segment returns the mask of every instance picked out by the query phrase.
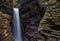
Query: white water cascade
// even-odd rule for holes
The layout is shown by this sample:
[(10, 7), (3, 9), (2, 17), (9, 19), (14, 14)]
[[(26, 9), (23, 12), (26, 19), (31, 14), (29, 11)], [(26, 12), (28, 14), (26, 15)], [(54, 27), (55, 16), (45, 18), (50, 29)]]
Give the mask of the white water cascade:
[(19, 9), (18, 8), (14, 8), (13, 11), (13, 28), (14, 32), (13, 30), (14, 36), (14, 41), (22, 41), (21, 30), (20, 22), (19, 13)]

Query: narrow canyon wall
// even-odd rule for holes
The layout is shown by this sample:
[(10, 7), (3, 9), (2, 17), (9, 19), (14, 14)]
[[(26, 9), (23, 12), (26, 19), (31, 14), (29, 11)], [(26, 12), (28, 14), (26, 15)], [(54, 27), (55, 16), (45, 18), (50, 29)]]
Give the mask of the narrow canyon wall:
[(0, 41), (13, 41), (13, 36), (11, 27), (10, 23), (12, 22), (12, 16), (11, 15), (5, 14), (1, 12), (0, 13)]
[(59, 20), (60, 16), (60, 0), (42, 0), (41, 3), (46, 9), (44, 16), (42, 19), (38, 28), (39, 34), (39, 41), (60, 41), (60, 18)]
[[(23, 41), (60, 41), (60, 0), (18, 0), (18, 3), (16, 3), (13, 5), (11, 4), (13, 4), (12, 0), (0, 0), (0, 9), (1, 13), (0, 11), (0, 17), (1, 21), (0, 21), (2, 24), (0, 26), (0, 30), (1, 28), (0, 32), (0, 36), (1, 36), (0, 40), (3, 41), (13, 41), (11, 38), (13, 37), (11, 33), (12, 29), (11, 31), (11, 27), (10, 22), (13, 20), (11, 18), (13, 10), (12, 10), (14, 6), (17, 6), (19, 9), (20, 14), (21, 22), (22, 31)], [(7, 25), (6, 25), (3, 23), (7, 22)], [(3, 24), (3, 27), (1, 27), (2, 25)], [(2, 39), (4, 40), (1, 40)]]

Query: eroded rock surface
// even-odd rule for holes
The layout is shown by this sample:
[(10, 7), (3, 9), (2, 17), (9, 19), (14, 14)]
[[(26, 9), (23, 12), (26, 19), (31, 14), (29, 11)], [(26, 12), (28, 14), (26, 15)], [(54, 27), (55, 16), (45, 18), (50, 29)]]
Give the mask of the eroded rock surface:
[(1, 12), (0, 13), (0, 41), (13, 41), (13, 36), (10, 23), (12, 22), (12, 16), (7, 14), (5, 14)]
[(4, 13), (8, 13), (8, 14), (12, 15), (13, 9), (13, 0), (0, 0), (0, 11)]
[(44, 16), (41, 21), (38, 29), (39, 33), (39, 41), (60, 41), (60, 18), (59, 20), (60, 16), (60, 1), (58, 0), (43, 0), (41, 3), (42, 5), (46, 7), (46, 11)]
[(39, 4), (37, 0), (24, 0), (26, 1), (22, 1), (19, 8), (20, 9), (19, 13), (20, 11), (21, 24), (22, 28), (23, 40), (24, 41), (38, 41), (38, 29), (39, 23), (44, 15), (45, 9), (43, 6)]

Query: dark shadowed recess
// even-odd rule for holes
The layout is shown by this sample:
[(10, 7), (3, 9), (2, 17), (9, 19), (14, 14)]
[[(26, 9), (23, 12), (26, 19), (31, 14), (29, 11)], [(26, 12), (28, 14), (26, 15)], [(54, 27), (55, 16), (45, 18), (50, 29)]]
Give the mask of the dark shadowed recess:
[[(39, 25), (40, 20), (42, 19), (43, 16), (44, 16), (44, 13), (45, 13), (45, 7), (42, 6), (41, 4), (39, 4), (38, 0), (23, 0), (18, 4), (20, 6), (17, 7), (19, 8), (19, 12), (20, 12), (20, 18), (21, 18), (22, 35), (23, 35), (23, 39), (24, 41), (31, 41), (32, 38), (32, 41), (37, 41), (37, 37), (32, 34), (30, 34), (30, 32), (32, 33), (33, 32), (35, 34), (36, 31), (38, 33), (37, 30), (38, 30), (38, 25)], [(29, 35), (31, 35), (30, 37)], [(29, 31), (31, 31), (29, 32)], [(28, 33), (28, 34), (27, 34)]]
[(57, 2), (60, 2), (60, 0), (57, 0)]
[(12, 15), (13, 9), (12, 11), (13, 7), (13, 0), (0, 0), (0, 11), (7, 14)]

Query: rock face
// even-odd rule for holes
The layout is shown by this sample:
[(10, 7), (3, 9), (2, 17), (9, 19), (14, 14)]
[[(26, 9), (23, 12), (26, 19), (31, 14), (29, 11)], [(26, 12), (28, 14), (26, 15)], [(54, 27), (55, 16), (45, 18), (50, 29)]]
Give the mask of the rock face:
[[(12, 10), (13, 12), (12, 7), (13, 3), (12, 5), (12, 0), (0, 0), (0, 41), (13, 41), (13, 38), (12, 31), (10, 23), (12, 22)], [(3, 12), (3, 13), (2, 14), (2, 12)]]
[(39, 34), (39, 41), (60, 41), (60, 18), (59, 20), (60, 16), (60, 1), (58, 0), (42, 0), (41, 3), (42, 5), (46, 7), (45, 15), (44, 16), (40, 22), (40, 24), (38, 28)]
[(20, 11), (21, 21), (22, 30), (23, 34), (22, 32), (23, 36), (23, 41), (38, 41), (38, 29), (39, 23), (44, 15), (45, 10), (44, 7), (39, 4), (37, 0), (24, 0), (26, 1), (22, 1), (20, 7), (19, 6), (20, 10), (19, 13)]
[[(37, 0), (38, 1), (34, 0), (32, 1), (32, 0), (29, 1), (29, 0), (28, 1), (27, 0), (22, 2), (22, 5), (21, 4), (19, 8), (20, 8), (20, 13), (22, 17), (21, 17), (21, 20), (22, 20), (23, 39), (24, 38), (24, 41), (60, 41), (60, 19), (59, 18), (60, 18), (60, 1), (59, 0)], [(45, 8), (45, 11), (44, 11), (44, 9), (41, 8)], [(40, 24), (39, 24), (40, 21)], [(45, 12), (45, 13), (44, 12)], [(38, 30), (37, 30), (38, 29)]]
[[(21, 25), (22, 29), (23, 41), (60, 41), (60, 0), (19, 0), (19, 3), (15, 3), (15, 0), (14, 2), (15, 7), (16, 5), (15, 4), (17, 4), (17, 6), (20, 10), (19, 13), (20, 11)], [(0, 0), (0, 11), (2, 11), (0, 13), (0, 41), (13, 41), (13, 37), (11, 31), (12, 31), (11, 28), (10, 24), (12, 19), (11, 20), (11, 16), (7, 14), (3, 14), (6, 13), (7, 13), (11, 14), (13, 10), (12, 9), (13, 7), (11, 2), (11, 4), (9, 3), (13, 0)], [(1, 13), (2, 12), (3, 12), (5, 13)]]
[(13, 11), (12, 8), (13, 10), (13, 0), (0, 0), (0, 11), (4, 13), (7, 13), (11, 15)]
[(13, 17), (7, 14), (3, 14), (5, 13), (0, 12), (0, 41), (13, 41), (13, 36), (12, 35), (11, 28), (10, 24), (12, 19), (11, 18)]

